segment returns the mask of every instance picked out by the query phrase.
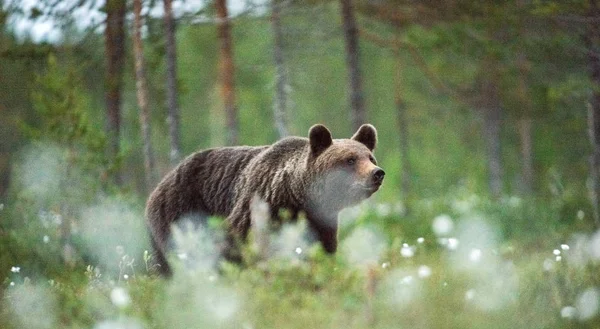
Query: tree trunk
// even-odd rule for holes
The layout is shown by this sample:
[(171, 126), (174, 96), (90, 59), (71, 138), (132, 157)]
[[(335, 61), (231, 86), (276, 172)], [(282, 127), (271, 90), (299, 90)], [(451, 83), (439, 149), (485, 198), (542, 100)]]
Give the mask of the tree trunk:
[(239, 143), (239, 134), (238, 111), (236, 105), (235, 94), (234, 67), (230, 20), (229, 20), (226, 0), (216, 0), (215, 3), (218, 21), (218, 37), (220, 45), (220, 56), (219, 65), (221, 89), (221, 94), (225, 110), (226, 118), (226, 132), (227, 136), (226, 141), (228, 145), (235, 145)]
[(482, 70), (481, 83), (481, 103), (483, 115), (483, 129), (487, 158), (489, 186), (490, 192), (493, 198), (500, 198), (503, 187), (503, 173), (501, 155), (501, 129), (502, 111), (498, 91), (498, 72), (489, 72), (489, 68), (493, 68), (499, 64), (492, 60), (486, 60), (481, 64), (487, 69)]
[(600, 215), (599, 211), (600, 207), (600, 142), (600, 8), (596, 0), (591, 0), (590, 5), (589, 14), (590, 18), (587, 32), (585, 37), (588, 53), (588, 67), (592, 84), (592, 92), (588, 106), (588, 117), (589, 135), (592, 148), (592, 154), (590, 157), (590, 176), (589, 180), (590, 196), (594, 213), (594, 219), (598, 227), (600, 227)]
[(533, 119), (526, 117), (521, 117), (518, 122), (518, 126), (520, 141), (522, 166), (521, 170), (522, 180), (522, 189), (524, 194), (528, 195), (532, 193), (533, 189), (534, 178), (533, 157), (533, 146), (532, 131)]
[(531, 118), (532, 114), (532, 103), (527, 88), (526, 78), (529, 72), (529, 68), (524, 53), (519, 53), (517, 64), (519, 72), (518, 93), (519, 103), (522, 110), (521, 116), (518, 120), (518, 130), (520, 139), (521, 155), (521, 174), (522, 178), (521, 183), (521, 189), (524, 194), (528, 195), (532, 193), (534, 180), (533, 155), (533, 151), (532, 128), (533, 122)]
[(175, 32), (176, 28), (172, 11), (172, 0), (164, 0), (164, 18), (166, 41), (166, 63), (167, 103), (168, 111), (167, 122), (169, 127), (170, 147), (169, 159), (172, 167), (176, 166), (181, 158), (180, 133), (180, 125), (178, 104), (177, 97), (178, 94), (177, 83), (176, 49)]
[(177, 46), (175, 42), (175, 21), (173, 18), (173, 0), (164, 0), (165, 20), (166, 53), (167, 65), (167, 105), (168, 109), (167, 122), (169, 126), (169, 138), (171, 142), (171, 150), (169, 153), (169, 158), (172, 167), (176, 166), (181, 158), (181, 143), (179, 137), (179, 108), (177, 102)]
[(288, 135), (287, 118), (286, 114), (288, 79), (284, 61), (283, 48), (283, 39), (280, 15), (281, 15), (281, 0), (272, 0), (271, 4), (272, 8), (272, 17), (271, 15), (273, 34), (273, 52), (276, 69), (276, 91), (274, 109), (274, 123), (280, 139)]
[(401, 194), (406, 204), (410, 192), (411, 170), (409, 156), (409, 138), (408, 125), (406, 113), (406, 107), (402, 95), (402, 85), (401, 81), (402, 77), (402, 63), (398, 49), (395, 54), (396, 58), (395, 81), (395, 104), (397, 112), (397, 117), (398, 131), (400, 139), (400, 160), (402, 171), (401, 176)]
[(124, 28), (125, 10), (126, 12), (125, 0), (107, 0), (106, 7), (107, 19), (106, 17), (105, 40), (105, 52), (106, 64), (105, 81), (106, 85), (105, 92), (105, 96), (107, 120), (108, 154), (110, 160), (115, 166), (114, 181), (117, 185), (121, 185), (123, 181), (118, 163), (120, 138), (121, 104), (121, 91), (123, 78), (124, 56), (124, 45), (125, 41)]
[(598, 132), (600, 128), (600, 112), (598, 108), (593, 106), (591, 102), (588, 105), (588, 123), (589, 135), (592, 148), (592, 153), (589, 160), (590, 168), (590, 173), (588, 183), (590, 201), (592, 205), (593, 215), (594, 220), (599, 228), (600, 226), (600, 150), (600, 141)]
[(484, 133), (488, 163), (489, 186), (491, 194), (494, 198), (499, 198), (502, 192), (502, 180), (501, 143), (500, 133), (501, 127), (501, 107), (496, 105), (484, 109)]
[(362, 86), (362, 79), (359, 64), (359, 55), (358, 32), (351, 0), (340, 0), (342, 22), (346, 47), (346, 59), (349, 75), (349, 85), (351, 108), (351, 123), (355, 132), (361, 125), (366, 122), (366, 112), (364, 102)]
[[(518, 130), (520, 139), (521, 157), (521, 192), (526, 195), (530, 195), (533, 191), (534, 180), (533, 153), (533, 145), (532, 130), (533, 122), (531, 118), (533, 114), (533, 106), (527, 82), (531, 67), (524, 49), (519, 49), (517, 54), (518, 84), (517, 93), (521, 110), (520, 117), (518, 121)], [(524, 16), (519, 26), (518, 31), (523, 40), (528, 38), (527, 32), (531, 30), (530, 18)], [(527, 4), (527, 0), (517, 0), (517, 8), (522, 11)]]
[(142, 6), (141, 0), (133, 0), (134, 12), (134, 28), (133, 39), (135, 63), (136, 92), (138, 105), (140, 111), (139, 115), (143, 147), (145, 174), (146, 192), (151, 192), (155, 184), (154, 167), (154, 160), (151, 142), (151, 133), (150, 116), (148, 104), (148, 97), (147, 84), (143, 51), (143, 46), (141, 34), (142, 22), (141, 14)]

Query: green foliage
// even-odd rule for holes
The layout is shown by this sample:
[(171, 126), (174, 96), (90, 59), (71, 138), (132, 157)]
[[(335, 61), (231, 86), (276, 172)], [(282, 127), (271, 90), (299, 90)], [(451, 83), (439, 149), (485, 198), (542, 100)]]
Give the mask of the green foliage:
[(81, 87), (82, 80), (79, 71), (70, 65), (67, 69), (61, 67), (58, 58), (53, 54), (49, 54), (45, 73), (36, 75), (36, 85), (31, 94), (33, 106), (41, 120), (35, 126), (23, 124), (23, 128), (30, 139), (54, 143), (68, 150), (69, 162), (73, 161), (72, 165), (76, 164), (85, 169), (97, 168), (95, 169), (105, 168), (109, 165), (104, 155), (105, 143), (105, 137), (100, 129), (88, 119), (88, 108), (90, 107), (88, 97)]
[[(226, 328), (252, 327), (273, 328), (514, 328), (582, 326), (591, 328), (599, 324), (600, 314), (597, 308), (584, 318), (589, 295), (598, 296), (598, 263), (585, 255), (585, 239), (598, 237), (583, 235), (553, 221), (562, 220), (554, 208), (543, 210), (543, 204), (533, 200), (510, 200), (497, 204), (462, 190), (440, 199), (419, 201), (409, 216), (398, 205), (380, 204), (358, 208), (342, 216), (347, 232), (340, 235), (340, 247), (335, 257), (326, 255), (318, 245), (290, 258), (273, 257), (240, 266), (224, 263), (219, 272), (208, 269), (197, 271), (178, 267), (174, 277), (168, 280), (157, 278), (144, 269), (133, 272), (121, 272), (118, 279), (108, 272), (94, 266), (61, 271), (30, 279), (34, 264), (24, 262), (18, 271), (10, 272), (2, 285), (0, 324), (8, 329), (38, 324), (45, 328), (66, 328), (136, 325), (148, 328), (178, 328), (201, 327)], [(454, 219), (454, 228), (448, 236), (459, 237), (458, 247), (444, 246), (432, 231), (434, 217), (444, 213)], [(362, 244), (352, 232), (378, 230), (384, 240), (382, 254), (373, 254), (371, 250), (357, 250)], [(482, 241), (463, 232), (482, 227), (481, 235), (494, 238)], [(36, 322), (27, 311), (36, 304), (35, 313), (45, 321)], [(23, 229), (15, 232), (15, 241), (25, 242)], [(354, 252), (363, 255), (356, 260)], [(556, 260), (557, 249), (562, 259)]]

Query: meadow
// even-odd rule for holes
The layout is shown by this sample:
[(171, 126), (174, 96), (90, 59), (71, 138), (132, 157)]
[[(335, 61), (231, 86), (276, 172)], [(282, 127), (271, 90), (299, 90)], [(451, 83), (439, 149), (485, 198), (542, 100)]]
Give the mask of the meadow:
[[(254, 231), (244, 248), (244, 264), (233, 264), (220, 261), (216, 251), (222, 225), (215, 218), (208, 227), (197, 229), (182, 224), (173, 232), (177, 247), (171, 257), (176, 273), (168, 280), (154, 274), (143, 218), (143, 201), (126, 194), (79, 199), (89, 186), (81, 175), (66, 193), (55, 193), (61, 179), (60, 162), (41, 151), (34, 159), (48, 158), (42, 167), (23, 166), (36, 178), (47, 177), (52, 179), (28, 185), (27, 178), (20, 182), (19, 201), (1, 206), (0, 216), (4, 223), (11, 221), (12, 225), (0, 235), (3, 251), (0, 326), (4, 328), (568, 328), (597, 328), (600, 324), (600, 231), (595, 232), (584, 209), (566, 210), (560, 198), (553, 200), (524, 199), (514, 196), (492, 201), (463, 188), (456, 188), (437, 198), (412, 200), (410, 204), (382, 202), (375, 198), (340, 214), (339, 250), (335, 256), (326, 255), (319, 245), (308, 245), (304, 238), (305, 224), (300, 221), (267, 231)], [(60, 211), (73, 215), (71, 242), (61, 241), (61, 226), (65, 219)], [(67, 244), (73, 251), (71, 264), (63, 262)]]

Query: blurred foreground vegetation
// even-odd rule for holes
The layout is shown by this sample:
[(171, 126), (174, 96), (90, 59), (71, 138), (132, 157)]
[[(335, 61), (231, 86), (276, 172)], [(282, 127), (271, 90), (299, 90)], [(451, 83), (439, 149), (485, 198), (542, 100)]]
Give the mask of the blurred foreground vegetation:
[(600, 276), (600, 233), (591, 234), (583, 210), (561, 217), (559, 209), (560, 200), (550, 203), (513, 197), (493, 202), (460, 188), (442, 197), (418, 201), (409, 215), (400, 203), (370, 203), (342, 212), (339, 253), (334, 257), (326, 256), (318, 246), (307, 246), (302, 239), (302, 225), (288, 224), (271, 234), (268, 258), (258, 258), (254, 242), (246, 247), (247, 263), (241, 266), (223, 263), (217, 268), (211, 245), (218, 233), (184, 231), (182, 240), (192, 244), (172, 255), (178, 269), (172, 279), (165, 280), (151, 274), (144, 229), (135, 225), (142, 224), (141, 207), (123, 197), (95, 200), (83, 211), (83, 223), (76, 230), (72, 244), (91, 258), (79, 261), (69, 268), (61, 260), (60, 224), (57, 212), (38, 213), (23, 205), (5, 206), (0, 213), (3, 222), (12, 215), (24, 219), (7, 230), (1, 240), (3, 272), (0, 324), (7, 328), (307, 328), (498, 328), (597, 328), (600, 323)]

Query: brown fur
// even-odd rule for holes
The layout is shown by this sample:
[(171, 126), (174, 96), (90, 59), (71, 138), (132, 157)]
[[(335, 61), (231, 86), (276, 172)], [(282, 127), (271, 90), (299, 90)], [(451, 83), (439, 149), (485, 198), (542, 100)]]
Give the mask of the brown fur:
[[(247, 147), (225, 147), (206, 150), (192, 154), (164, 177), (147, 201), (146, 214), (160, 271), (167, 275), (170, 271), (165, 258), (170, 227), (176, 220), (188, 214), (225, 216), (230, 231), (228, 237), (246, 238), (250, 225), (250, 202), (255, 194), (269, 204), (273, 218), (277, 219), (279, 209), (286, 208), (295, 216), (300, 212), (305, 212), (310, 227), (327, 252), (335, 252), (337, 245), (337, 215), (340, 210), (367, 198), (378, 189), (383, 178), (383, 171), (377, 166), (372, 154), (376, 144), (376, 129), (370, 125), (363, 125), (351, 139), (332, 139), (329, 130), (321, 125), (314, 125), (309, 132), (309, 138), (289, 137), (269, 146)], [(353, 164), (347, 163), (350, 158), (354, 160)]]

